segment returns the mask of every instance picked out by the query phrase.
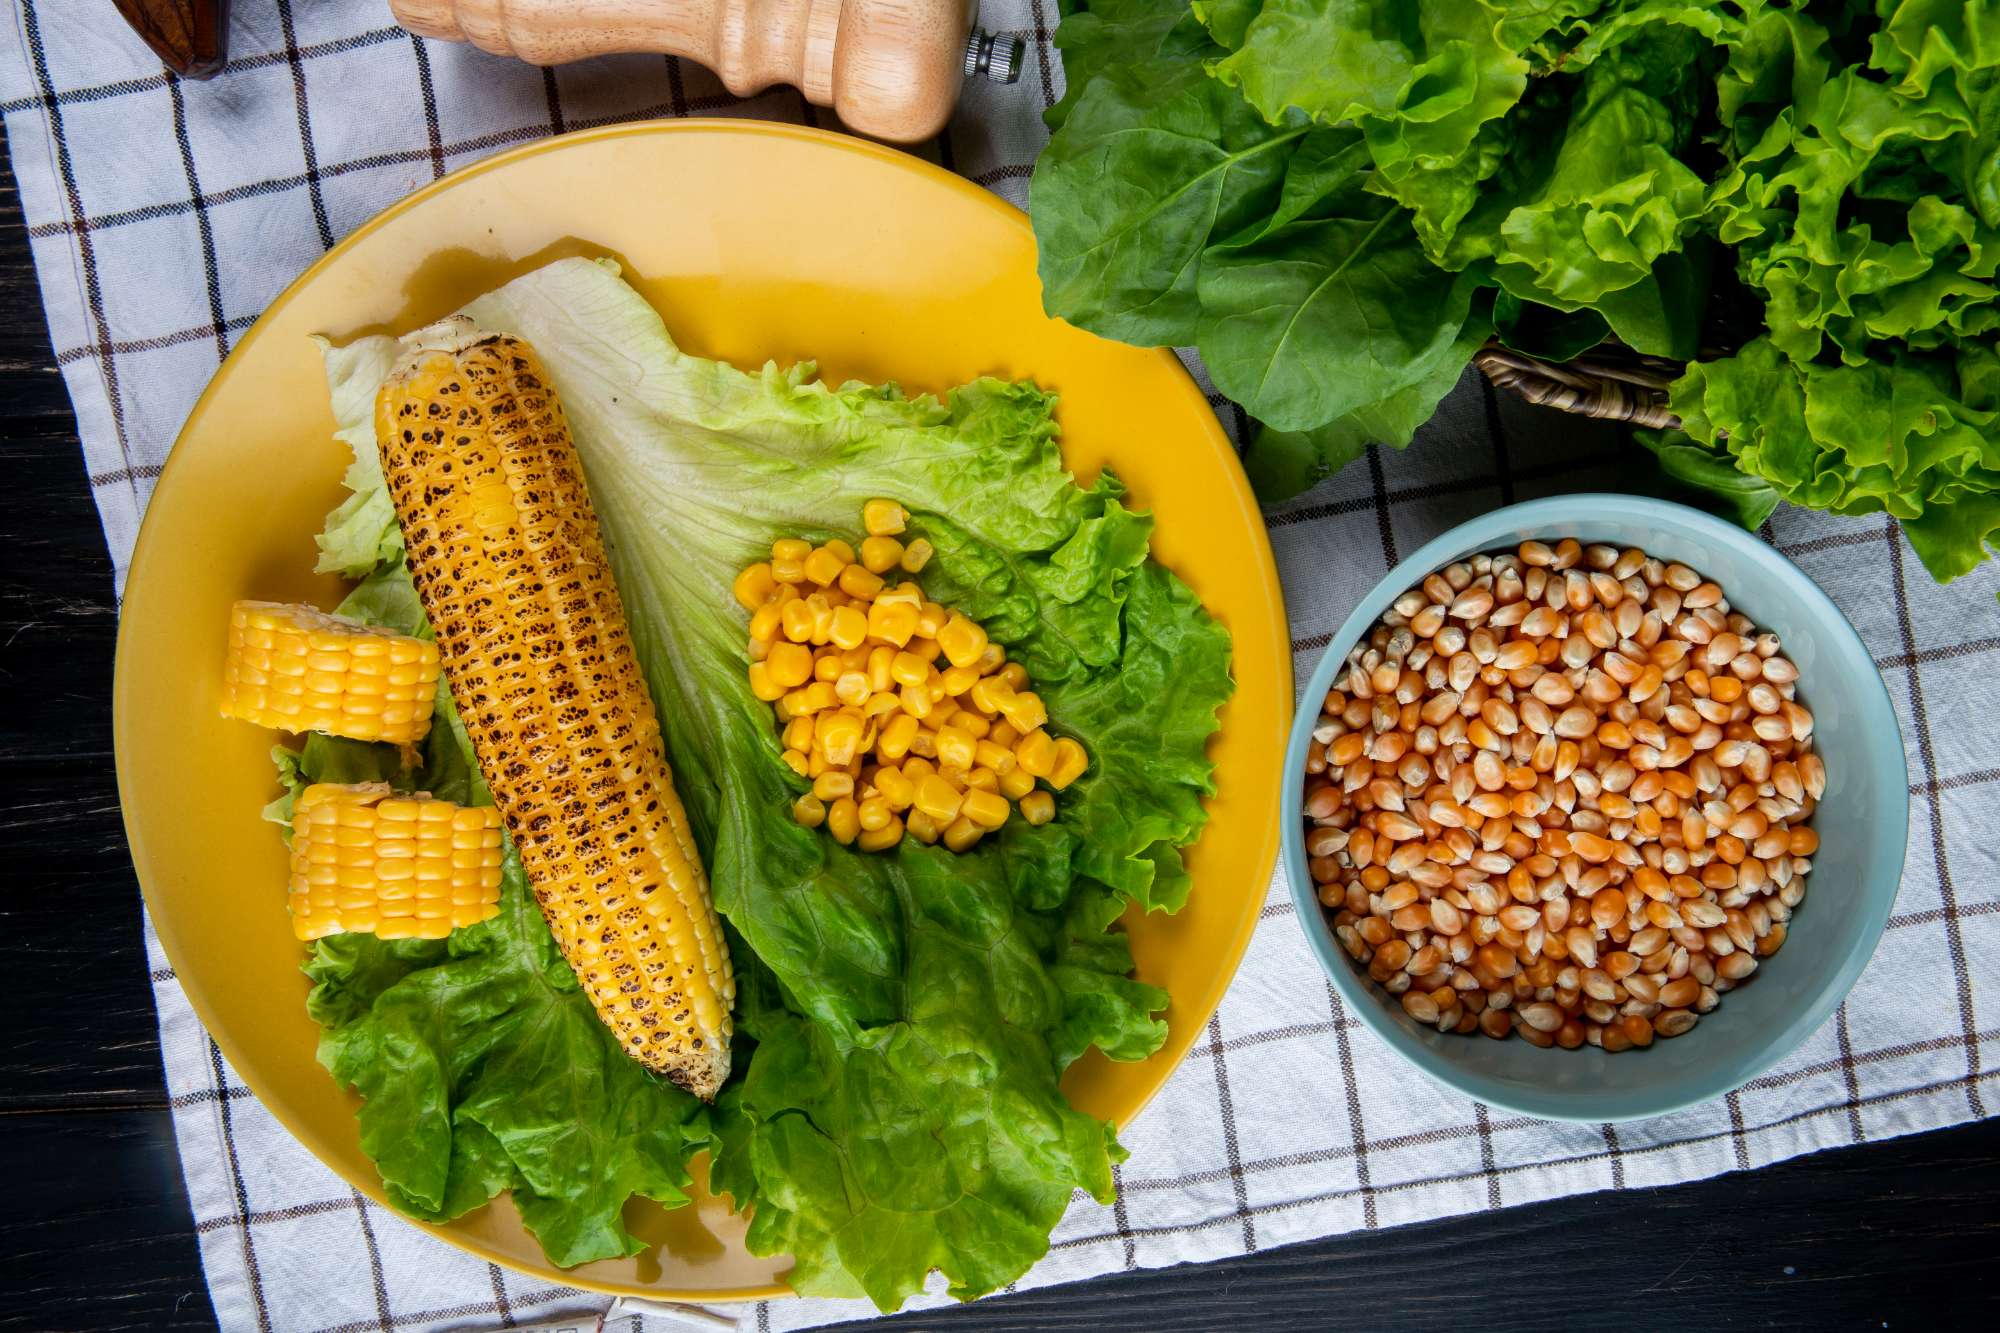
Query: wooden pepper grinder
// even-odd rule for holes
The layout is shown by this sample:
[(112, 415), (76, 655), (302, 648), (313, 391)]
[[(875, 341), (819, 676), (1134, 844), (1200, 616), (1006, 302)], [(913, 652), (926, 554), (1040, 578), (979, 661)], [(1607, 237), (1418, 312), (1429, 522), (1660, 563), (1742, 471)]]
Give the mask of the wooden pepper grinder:
[(470, 41), (481, 49), (547, 66), (603, 54), (637, 52), (682, 55), (713, 69), (732, 93), (745, 97), (779, 82), (794, 84), (814, 104), (831, 107), (848, 126), (865, 134), (903, 143), (936, 135), (948, 119), (967, 76), (1011, 84), (1018, 76), (1023, 48), (1019, 38), (989, 35), (973, 25), (978, 0), (390, 0), (401, 24), (421, 36)]
[(113, 0), (114, 6), (171, 71), (184, 78), (205, 79), (218, 72), (226, 61), (227, 0)]

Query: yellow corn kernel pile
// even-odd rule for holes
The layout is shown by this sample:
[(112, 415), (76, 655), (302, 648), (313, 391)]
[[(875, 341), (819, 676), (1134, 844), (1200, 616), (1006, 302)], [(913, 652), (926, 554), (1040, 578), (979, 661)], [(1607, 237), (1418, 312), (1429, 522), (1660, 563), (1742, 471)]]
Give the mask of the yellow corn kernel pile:
[(234, 603), (230, 617), (221, 714), (291, 732), (317, 731), (358, 740), (412, 743), (424, 737), (430, 726), (440, 666), (436, 644), (300, 605), (245, 600)]
[(342, 932), (373, 933), (383, 938), (444, 938), (453, 929), (486, 920), (498, 913), (502, 855), (499, 812), (491, 807), (465, 807), (424, 795), (395, 797), (387, 783), (315, 784), (302, 791), (294, 807), (289, 905), (297, 938), (307, 941)]
[(798, 538), (775, 541), (770, 560), (746, 568), (733, 584), (736, 598), (750, 611), (749, 678), (757, 697), (774, 705), (789, 765), (814, 786), (793, 805), (794, 819), (868, 851), (888, 850), (907, 835), (963, 853), (1007, 821), (1015, 804), (1032, 825), (1054, 817), (1054, 798), (1037, 780), (1060, 792), (1083, 774), (1090, 760), (1078, 741), (1048, 734), (1046, 709), (1020, 663), (1011, 663), (979, 624), (926, 598), (916, 582), (906, 579), (890, 586), (885, 575), (920, 571), (933, 553), (927, 540), (900, 541), (908, 516), (896, 502), (877, 499), (864, 506), (866, 537), (859, 552), (836, 538), (817, 548)]

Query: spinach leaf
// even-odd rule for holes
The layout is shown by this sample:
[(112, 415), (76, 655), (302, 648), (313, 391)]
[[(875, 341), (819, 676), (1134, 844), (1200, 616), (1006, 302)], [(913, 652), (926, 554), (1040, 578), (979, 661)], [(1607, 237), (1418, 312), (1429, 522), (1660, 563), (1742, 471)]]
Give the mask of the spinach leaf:
[(1454, 381), (1470, 355), (1460, 339), (1476, 281), (1438, 269), (1425, 257), (1404, 209), (1364, 190), (1358, 177), (1321, 217), (1289, 224), (1246, 242), (1213, 247), (1203, 258), (1198, 291), (1202, 317), (1196, 340), (1216, 386), (1268, 425), (1284, 430), (1310, 429), (1443, 375)]

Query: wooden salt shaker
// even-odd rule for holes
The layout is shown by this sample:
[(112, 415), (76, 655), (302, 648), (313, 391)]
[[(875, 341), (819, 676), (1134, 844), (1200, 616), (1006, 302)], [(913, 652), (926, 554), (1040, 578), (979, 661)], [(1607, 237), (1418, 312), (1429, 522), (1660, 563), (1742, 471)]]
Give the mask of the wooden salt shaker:
[(848, 126), (865, 134), (902, 143), (926, 139), (944, 127), (967, 77), (978, 75), (1003, 83), (1017, 79), (1023, 46), (1018, 38), (992, 36), (973, 26), (978, 0), (390, 0), (402, 25), (421, 36), (470, 41), (481, 49), (547, 66), (603, 54), (641, 52), (685, 56), (714, 70), (734, 95), (747, 96), (779, 82), (794, 84), (814, 104), (831, 107)]

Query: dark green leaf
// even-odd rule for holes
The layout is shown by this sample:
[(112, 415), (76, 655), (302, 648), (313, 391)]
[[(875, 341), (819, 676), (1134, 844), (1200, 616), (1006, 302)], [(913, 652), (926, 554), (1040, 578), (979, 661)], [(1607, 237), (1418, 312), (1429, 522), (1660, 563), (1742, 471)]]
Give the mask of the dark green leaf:
[(1108, 337), (1145, 345), (1191, 342), (1199, 314), (1196, 291), (1202, 252), (1214, 238), (1227, 237), (1270, 211), (1280, 198), (1292, 146), (1307, 133), (1303, 123), (1276, 129), (1191, 60), (1163, 59), (1146, 64), (1114, 67), (1093, 79), (1038, 161), (1031, 185), (1031, 208), (1040, 248), (1039, 267), (1047, 309), (1072, 323)]
[(1494, 310), (1495, 336), (1502, 345), (1525, 354), (1556, 362), (1567, 361), (1601, 342), (1610, 330), (1602, 315), (1588, 308), (1568, 313), (1532, 302), (1525, 302), (1511, 293), (1504, 292), (1496, 296)]
[(1246, 244), (1214, 248), (1203, 260), (1199, 291), (1203, 314), (1197, 342), (1216, 386), (1261, 420), (1282, 430), (1308, 430), (1447, 373), (1454, 380), (1470, 354), (1459, 342), (1476, 281), (1444, 272), (1429, 263), (1413, 233), (1406, 210), (1355, 189), (1342, 198), (1338, 215), (1290, 225)]
[(1725, 450), (1710, 449), (1695, 443), (1684, 431), (1634, 431), (1634, 438), (1654, 455), (1662, 477), (1658, 489), (1667, 496), (1723, 515), (1753, 531), (1776, 509), (1780, 496), (1765, 479), (1741, 472)]

